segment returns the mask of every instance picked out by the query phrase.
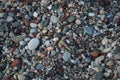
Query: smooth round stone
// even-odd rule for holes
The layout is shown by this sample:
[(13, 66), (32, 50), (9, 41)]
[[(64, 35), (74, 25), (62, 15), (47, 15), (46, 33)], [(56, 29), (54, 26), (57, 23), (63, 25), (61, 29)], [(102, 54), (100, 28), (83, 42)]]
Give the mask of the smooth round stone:
[(103, 80), (104, 76), (104, 74), (100, 72), (97, 73), (93, 76), (94, 80)]
[(93, 17), (96, 15), (93, 13), (88, 13), (88, 16)]
[(36, 12), (34, 12), (33, 15), (34, 17), (38, 17), (38, 13)]
[(18, 80), (25, 80), (25, 76), (23, 74), (19, 74), (18, 76)]
[(32, 28), (36, 28), (37, 26), (38, 25), (34, 23), (30, 23), (30, 27)]
[(45, 67), (41, 64), (37, 64), (36, 69), (39, 70), (44, 68)]
[(43, 34), (47, 33), (47, 29), (43, 29), (42, 33), (45, 33)]
[(20, 41), (20, 45), (25, 45), (26, 43), (24, 41)]
[(105, 36), (105, 39), (104, 37), (101, 43), (104, 44), (102, 45), (108, 44), (108, 40)]
[(71, 54), (70, 53), (66, 51), (66, 53), (65, 51), (62, 57), (64, 61), (69, 61), (67, 60), (71, 59)]
[(39, 44), (39, 39), (38, 38), (34, 38), (30, 40), (28, 44), (28, 48), (31, 50), (33, 50), (37, 48)]
[(15, 19), (12, 18), (14, 17), (8, 16), (6, 20), (8, 21), (6, 22), (11, 22)]
[(53, 23), (57, 23), (59, 20), (59, 18), (55, 16), (51, 16), (50, 19), (51, 22)]
[(82, 24), (80, 23), (82, 22), (78, 19), (74, 22), (78, 25)]
[(99, 52), (97, 51), (93, 51), (91, 54), (91, 56), (95, 58), (99, 56)]

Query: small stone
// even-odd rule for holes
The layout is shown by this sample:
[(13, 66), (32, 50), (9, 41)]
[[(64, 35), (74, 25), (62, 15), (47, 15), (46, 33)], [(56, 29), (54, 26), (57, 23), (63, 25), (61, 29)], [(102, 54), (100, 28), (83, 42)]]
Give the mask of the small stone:
[(78, 25), (82, 24), (80, 23), (82, 22), (78, 19), (74, 22)]
[(38, 25), (34, 23), (30, 23), (30, 27), (32, 28), (36, 28), (37, 26)]
[(12, 22), (14, 20), (13, 17), (9, 16), (7, 18), (7, 22)]
[(115, 40), (111, 45), (111, 47), (114, 47), (115, 46), (117, 42)]
[(46, 54), (41, 53), (38, 55), (42, 58), (46, 57)]
[(38, 38), (34, 38), (30, 40), (28, 44), (28, 48), (31, 50), (33, 50), (37, 48), (39, 44), (39, 39)]
[(37, 64), (36, 69), (39, 70), (44, 68), (45, 67), (41, 64)]
[(53, 40), (54, 42), (55, 40), (55, 42), (59, 40), (59, 38), (58, 37), (54, 37)]
[(113, 54), (112, 56), (112, 53), (108, 53), (107, 56), (108, 58), (112, 58)]
[(76, 19), (74, 18), (76, 17), (72, 16), (68, 18), (68, 22), (72, 22)]
[(95, 59), (95, 63), (98, 63), (102, 61), (103, 59), (104, 61), (104, 56), (100, 56)]
[(108, 40), (105, 36), (105, 39), (104, 37), (101, 43), (104, 44), (102, 45), (108, 44)]
[(109, 61), (105, 64), (108, 66), (112, 66), (114, 64), (113, 61)]
[(50, 51), (54, 50), (54, 47), (50, 47), (52, 46), (46, 48), (48, 49), (46, 50)]
[(25, 76), (23, 74), (19, 74), (18, 76), (18, 80), (25, 80)]
[(21, 46), (27, 44), (23, 41), (20, 41), (20, 44)]
[(88, 26), (84, 26), (84, 30), (87, 34), (92, 35), (93, 34), (93, 30)]
[(105, 53), (106, 53), (110, 52), (112, 48), (110, 47), (108, 48), (106, 48), (102, 51)]
[(65, 51), (62, 57), (64, 61), (69, 61), (67, 60), (71, 59), (71, 54), (70, 53), (66, 51), (66, 53)]
[(20, 59), (17, 59), (13, 60), (10, 66), (13, 67), (18, 66), (16, 65), (20, 64), (21, 60), (20, 62)]
[(24, 41), (26, 42), (30, 41), (30, 38), (25, 38)]
[(116, 54), (115, 57), (116, 59), (120, 60), (120, 54)]
[(55, 16), (51, 16), (50, 19), (51, 22), (53, 23), (57, 23), (59, 20), (59, 18)]
[(6, 13), (0, 13), (0, 18), (4, 17), (4, 14)]
[(96, 15), (93, 13), (88, 13), (88, 16), (93, 17)]
[(25, 26), (28, 27), (30, 26), (30, 24), (29, 20), (25, 19), (24, 22)]
[(43, 29), (42, 33), (46, 34), (47, 33), (47, 29)]
[(117, 66), (117, 72), (120, 73), (120, 66)]
[(91, 54), (91, 56), (95, 58), (99, 56), (99, 52), (97, 51), (93, 51)]
[(34, 12), (33, 15), (34, 17), (38, 17), (38, 13), (36, 12)]
[(104, 76), (104, 74), (100, 72), (97, 72), (93, 77), (94, 80), (103, 80)]
[(38, 31), (36, 29), (32, 29), (31, 28), (30, 33), (36, 33)]

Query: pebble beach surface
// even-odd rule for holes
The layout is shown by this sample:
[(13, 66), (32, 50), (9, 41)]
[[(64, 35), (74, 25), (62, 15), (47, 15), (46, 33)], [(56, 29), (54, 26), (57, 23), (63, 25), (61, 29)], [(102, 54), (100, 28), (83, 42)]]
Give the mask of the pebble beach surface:
[(120, 0), (0, 0), (0, 80), (120, 80)]

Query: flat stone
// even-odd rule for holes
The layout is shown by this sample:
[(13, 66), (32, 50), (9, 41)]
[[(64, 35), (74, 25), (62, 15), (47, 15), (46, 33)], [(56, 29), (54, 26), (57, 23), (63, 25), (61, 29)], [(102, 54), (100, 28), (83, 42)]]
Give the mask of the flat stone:
[(8, 22), (12, 22), (14, 20), (13, 17), (9, 16), (8, 15), (6, 21)]
[(95, 63), (98, 63), (102, 61), (103, 59), (104, 61), (104, 56), (100, 56), (95, 59)]
[(62, 57), (64, 61), (69, 61), (67, 60), (71, 59), (71, 54), (70, 53), (66, 51), (66, 53), (65, 51)]
[(37, 26), (38, 25), (34, 23), (30, 23), (30, 27), (32, 28), (36, 28)]
[(28, 48), (31, 50), (33, 50), (37, 48), (39, 44), (39, 39), (38, 38), (34, 38), (30, 40), (28, 44)]
[(59, 18), (55, 16), (51, 16), (50, 19), (51, 22), (53, 23), (57, 23), (59, 20)]
[(25, 80), (25, 76), (23, 74), (19, 74), (18, 76), (18, 80)]
[(99, 72), (95, 74), (93, 78), (95, 79), (93, 80), (103, 80), (104, 76), (104, 74), (100, 72)]

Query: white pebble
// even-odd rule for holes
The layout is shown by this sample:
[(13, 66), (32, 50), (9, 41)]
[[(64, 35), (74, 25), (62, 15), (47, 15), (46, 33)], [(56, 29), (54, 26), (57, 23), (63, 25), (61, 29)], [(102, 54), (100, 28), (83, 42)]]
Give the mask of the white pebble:
[(33, 15), (34, 17), (38, 17), (38, 13), (36, 12), (34, 12)]

